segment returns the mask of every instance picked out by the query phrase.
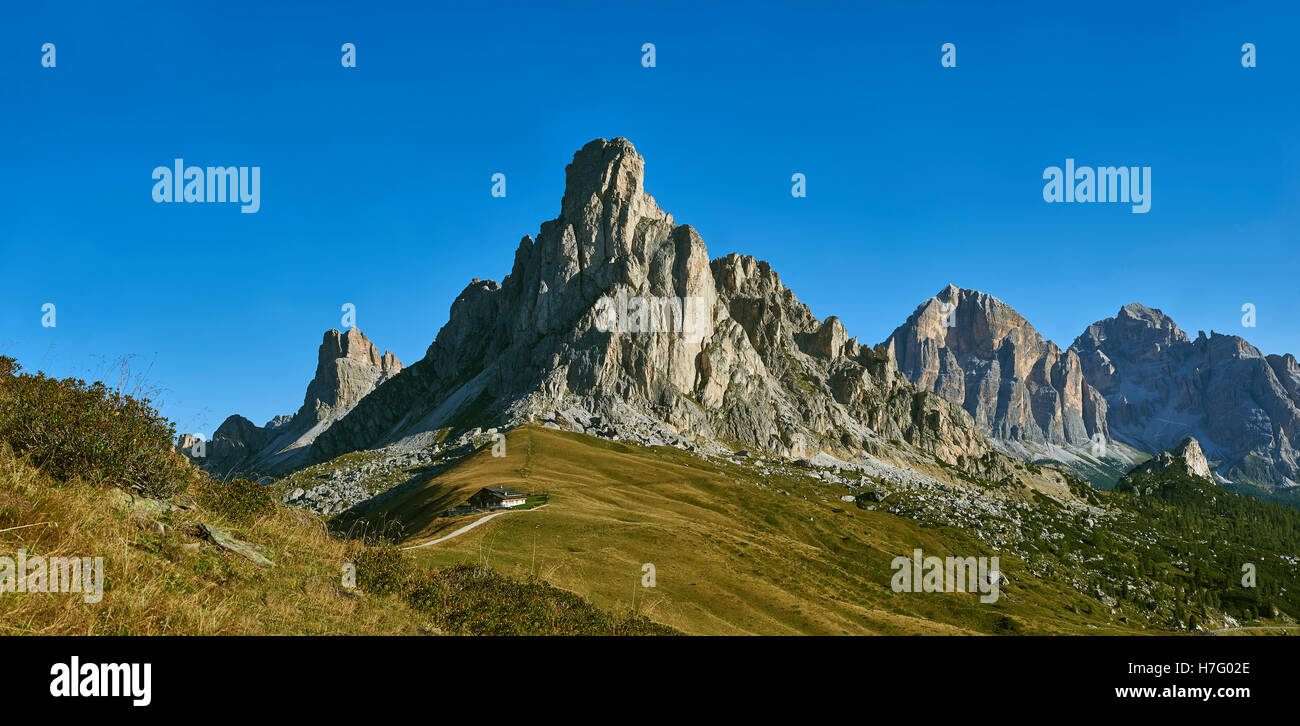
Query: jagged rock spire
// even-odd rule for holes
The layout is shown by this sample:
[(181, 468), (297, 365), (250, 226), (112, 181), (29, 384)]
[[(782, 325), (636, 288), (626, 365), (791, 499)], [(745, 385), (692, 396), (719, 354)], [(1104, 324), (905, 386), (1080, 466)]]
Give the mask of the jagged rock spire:
[(197, 462), (218, 475), (239, 474), (278, 473), (299, 461), (317, 437), (345, 415), (378, 386), (402, 370), (402, 364), (389, 350), (380, 355), (378, 348), (357, 328), (353, 327), (343, 333), (334, 328), (325, 332), (318, 353), (318, 363), (314, 379), (308, 384), (303, 405), (293, 417), (276, 416), (266, 427), (258, 427), (242, 416), (232, 415), (223, 422), (206, 448), (206, 456)]
[[(593, 419), (614, 430), (654, 432), (662, 440), (735, 441), (767, 451), (792, 451), (801, 440), (812, 448), (848, 453), (887, 449), (889, 439), (906, 441), (938, 453), (945, 461), (976, 460), (989, 450), (962, 411), (893, 377), (881, 357), (851, 340), (837, 317), (820, 321), (785, 287), (768, 264), (738, 254), (710, 262), (704, 242), (692, 227), (676, 224), (645, 190), (645, 162), (627, 139), (597, 139), (581, 147), (568, 166), (560, 214), (520, 242), (510, 274), (499, 284), (477, 280), (462, 292), (425, 358), (394, 377), (316, 441), (312, 459), (324, 460), (361, 447), (426, 436), (472, 412), (483, 427), (563, 415), (569, 427), (587, 427)], [(692, 325), (676, 330), (627, 333), (601, 326), (599, 308), (622, 310), (633, 298), (643, 305), (667, 306), (690, 318)]]
[(325, 415), (341, 410), (347, 411), (384, 380), (400, 372), (402, 364), (391, 352), (386, 351), (381, 355), (377, 347), (355, 326), (344, 332), (334, 329), (326, 331), (318, 351), (318, 363), (314, 378), (308, 386), (303, 406), (299, 413)]

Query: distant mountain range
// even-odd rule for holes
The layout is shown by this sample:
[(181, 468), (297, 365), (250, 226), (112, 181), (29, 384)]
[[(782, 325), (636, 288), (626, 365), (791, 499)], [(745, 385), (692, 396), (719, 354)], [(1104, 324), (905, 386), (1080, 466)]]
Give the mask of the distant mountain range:
[(1161, 452), (1191, 435), (1199, 440), (1209, 460), (1216, 463), (1216, 480), (1278, 493), (1297, 486), (1300, 481), (1300, 366), (1293, 355), (1265, 355), (1239, 336), (1200, 333), (1193, 341), (1159, 310), (1132, 303), (1122, 308), (1116, 316), (1093, 324), (1071, 345), (1083, 364), (1085, 379), (1106, 398), (1113, 437), (1149, 453)]
[(1109, 487), (1146, 455), (1111, 439), (1107, 399), (1087, 382), (1079, 356), (1072, 350), (1064, 351), (1045, 339), (1015, 310), (991, 295), (950, 285), (925, 302), (882, 345), (896, 367), (914, 383), (964, 408), (995, 447), (1007, 454), (1028, 461), (1063, 464), (1102, 487)]
[[(950, 285), (919, 308), (884, 344), (898, 367), (916, 384), (963, 406), (998, 449), (1031, 461), (1058, 461), (1107, 487), (1136, 462), (1172, 448), (1188, 437), (1196, 437), (1215, 466), (1216, 481), (1272, 492), (1284, 491), (1299, 482), (1296, 448), (1300, 443), (1300, 367), (1293, 356), (1264, 355), (1240, 337), (1213, 333), (1190, 340), (1166, 314), (1136, 303), (1122, 307), (1115, 317), (1092, 323), (1065, 352), (1042, 338), (1022, 316), (994, 297)], [(1094, 446), (1099, 434), (1106, 447)]]
[(1062, 465), (1106, 488), (1143, 460), (1193, 436), (1201, 442), (1218, 478), (1269, 496), (1300, 482), (1295, 449), (1300, 443), (1300, 367), (1293, 356), (1264, 356), (1239, 337), (1214, 334), (1191, 341), (1160, 311), (1133, 304), (1090, 326), (1067, 351), (1046, 340), (1014, 309), (990, 295), (949, 285), (926, 301), (881, 345), (862, 345), (834, 315), (819, 321), (767, 263), (737, 253), (710, 261), (703, 241), (691, 226), (677, 224), (644, 189), (644, 161), (627, 139), (592, 140), (568, 164), (560, 215), (520, 242), (511, 272), (500, 282), (474, 279), (453, 302), (449, 319), (422, 359), (407, 368), (355, 329), (326, 332), (315, 377), (297, 414), (258, 427), (238, 415), (227, 418), (207, 445), (209, 471), (278, 475), (356, 451), (400, 443), (407, 450), (436, 445), (451, 435), (488, 427), (509, 428), (530, 421), (611, 438), (713, 451), (752, 449), (784, 456), (924, 458), (993, 480), (1011, 471), (1016, 460)]

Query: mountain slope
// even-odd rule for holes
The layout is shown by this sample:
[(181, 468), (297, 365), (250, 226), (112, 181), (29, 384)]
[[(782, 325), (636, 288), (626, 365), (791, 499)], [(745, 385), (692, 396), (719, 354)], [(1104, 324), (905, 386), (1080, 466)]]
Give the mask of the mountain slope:
[(1150, 463), (1130, 473), (1114, 488), (1114, 501), (1146, 525), (1146, 539), (1161, 550), (1179, 553), (1164, 563), (1144, 554), (1140, 567), (1149, 580), (1178, 588), (1180, 595), (1179, 615), (1193, 628), (1200, 624), (1207, 609), (1225, 612), (1224, 625), (1237, 627), (1237, 620), (1264, 619), (1270, 627), (1286, 626), (1294, 633), (1300, 598), (1300, 509), (1226, 491), (1208, 478), (1208, 467), (1194, 438), (1185, 440), (1175, 451), (1163, 452)]
[[(506, 514), (453, 539), (411, 552), (419, 562), (435, 566), (480, 562), (517, 579), (533, 573), (556, 586), (579, 593), (603, 609), (624, 610), (636, 600), (639, 613), (690, 634), (972, 634), (1016, 631), (1058, 633), (1124, 632), (1138, 629), (1098, 610), (1070, 612), (1065, 606), (1085, 599), (1063, 581), (1031, 579), (1016, 556), (1003, 551), (1002, 568), (1013, 580), (997, 603), (985, 605), (970, 593), (900, 594), (890, 588), (891, 560), (918, 547), (938, 555), (994, 555), (1000, 547), (966, 529), (919, 522), (939, 515), (916, 513), (917, 519), (886, 510), (894, 502), (904, 512), (932, 497), (984, 496), (991, 492), (954, 476), (935, 461), (918, 463), (909, 484), (887, 482), (888, 470), (841, 477), (785, 463), (781, 458), (713, 457), (669, 447), (646, 448), (538, 426), (522, 426), (507, 433), (507, 456), (493, 457), (490, 445), (443, 471), (354, 509), (334, 523), (340, 530), (356, 529), (359, 519), (402, 525), (405, 544), (431, 541), (464, 525), (466, 517), (438, 517), (488, 482), (548, 495), (545, 509)], [(994, 538), (992, 521), (1018, 517), (1029, 490), (1011, 486), (984, 508), (955, 516), (983, 523)], [(887, 489), (895, 494), (873, 511), (839, 499), (852, 492)], [(647, 562), (655, 567), (655, 587), (641, 587)]]
[[(429, 476), (420, 477), (333, 520), (344, 532), (379, 526), (409, 544), (429, 543), (485, 515), (439, 516), (488, 483), (548, 496), (544, 509), (500, 515), (454, 538), (414, 550), (410, 554), (427, 565), (486, 564), (517, 579), (533, 575), (613, 611), (634, 609), (651, 619), (690, 634), (843, 634), (1038, 633), (1109, 634), (1213, 628), (1263, 616), (1258, 624), (1294, 624), (1300, 558), (1285, 508), (1226, 493), (1225, 505), (1265, 508), (1260, 532), (1239, 532), (1239, 515), (1197, 525), (1217, 534), (1212, 546), (1165, 504), (1126, 493), (1096, 492), (1077, 480), (1069, 485), (1079, 498), (1050, 496), (1025, 485), (1034, 467), (1022, 464), (1014, 477), (1000, 483), (967, 476), (935, 460), (910, 462), (909, 468), (794, 465), (780, 457), (718, 455), (614, 442), (529, 424), (509, 431), (505, 456), (494, 456), (490, 443)], [(1007, 578), (995, 603), (981, 603), (977, 594), (896, 592), (891, 586), (895, 557), (910, 557), (915, 549), (941, 557), (999, 556), (998, 570)], [(1266, 568), (1271, 582), (1257, 592), (1241, 592), (1220, 552)], [(645, 587), (646, 564), (653, 566), (654, 587)]]
[[(348, 594), (340, 585), (340, 563), (349, 562), (356, 545), (329, 536), (312, 516), (286, 507), (252, 521), (238, 521), (180, 498), (163, 504), (97, 483), (56, 480), (0, 445), (0, 552), (26, 551), (30, 557), (102, 557), (104, 590), (101, 602), (86, 605), (80, 593), (29, 595), (0, 594), (0, 635), (138, 635), (417, 634), (426, 621), (418, 614), (398, 604)], [(264, 549), (275, 563), (266, 569), (224, 550), (198, 534), (200, 525), (210, 525)], [(54, 526), (27, 526), (39, 523), (58, 523)]]

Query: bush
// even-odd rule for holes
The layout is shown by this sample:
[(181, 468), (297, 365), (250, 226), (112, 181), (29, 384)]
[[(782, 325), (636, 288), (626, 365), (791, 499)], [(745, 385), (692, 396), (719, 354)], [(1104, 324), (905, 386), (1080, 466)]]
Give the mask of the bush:
[(394, 544), (385, 542), (359, 548), (354, 554), (353, 559), (356, 569), (358, 587), (365, 591), (377, 594), (405, 594), (409, 586), (413, 573), (413, 567), (409, 558)]
[(1001, 615), (996, 620), (994, 624), (994, 632), (998, 634), (1009, 635), (1016, 635), (1023, 634), (1024, 630), (1023, 625), (1015, 619), (1006, 615)]
[(678, 634), (676, 630), (631, 613), (616, 614), (603, 611), (575, 593), (559, 589), (537, 579), (521, 582), (503, 576), (488, 568), (469, 564), (460, 564), (428, 570), (420, 567), (394, 543), (380, 542), (369, 544), (358, 544), (351, 554), (359, 589), (377, 595), (397, 596), (414, 610), (427, 614), (438, 628), (450, 634), (471, 635), (662, 635)]
[(419, 574), (412, 583), (406, 597), (407, 603), (415, 609), (429, 614), (441, 629), (453, 634), (494, 636), (515, 635), (676, 635), (676, 630), (631, 613), (612, 613), (601, 610), (575, 593), (559, 589), (539, 580), (520, 582), (503, 576), (488, 568), (469, 564), (459, 564)]
[(200, 475), (188, 461), (173, 450), (174, 426), (150, 407), (149, 401), (111, 390), (101, 382), (88, 384), (78, 378), (54, 379), (41, 373), (25, 374), (13, 358), (0, 356), (0, 440), (51, 476), (66, 481), (74, 478), (110, 481), (155, 498), (166, 498), (184, 489)]
[(198, 488), (198, 501), (204, 507), (235, 522), (246, 523), (275, 511), (277, 505), (274, 495), (268, 487), (245, 479), (237, 479), (230, 481), (223, 481), (209, 479)]

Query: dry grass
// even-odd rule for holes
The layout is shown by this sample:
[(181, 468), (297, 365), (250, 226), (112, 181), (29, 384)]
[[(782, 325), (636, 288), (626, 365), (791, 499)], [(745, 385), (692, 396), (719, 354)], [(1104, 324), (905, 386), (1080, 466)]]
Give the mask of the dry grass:
[[(130, 506), (115, 506), (111, 490), (98, 483), (54, 481), (5, 450), (0, 450), (0, 531), (0, 555), (12, 557), (22, 548), (30, 555), (103, 558), (105, 592), (101, 603), (86, 603), (81, 594), (0, 593), (0, 635), (28, 634), (55, 635), (416, 634), (427, 628), (426, 619), (397, 600), (349, 593), (341, 587), (344, 565), (353, 546), (330, 536), (318, 518), (281, 507), (272, 514), (240, 525), (201, 509), (178, 510), (156, 517), (166, 528), (162, 534), (150, 523), (138, 523)], [(194, 536), (200, 522), (214, 525), (267, 550), (276, 567), (266, 569)]]

